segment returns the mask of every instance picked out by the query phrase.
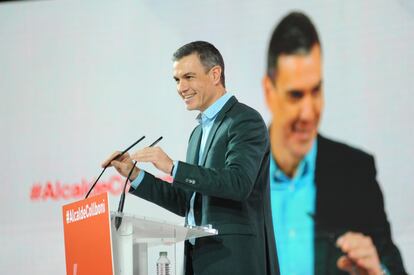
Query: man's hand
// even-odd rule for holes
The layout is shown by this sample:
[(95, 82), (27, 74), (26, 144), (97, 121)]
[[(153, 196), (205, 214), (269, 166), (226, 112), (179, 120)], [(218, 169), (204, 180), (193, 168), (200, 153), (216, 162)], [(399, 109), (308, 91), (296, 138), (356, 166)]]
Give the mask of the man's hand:
[(151, 162), (156, 168), (169, 175), (173, 166), (173, 160), (159, 147), (147, 147), (132, 154), (131, 156), (132, 160), (135, 160), (139, 162)]
[[(132, 160), (129, 154), (127, 153), (126, 153), (121, 156), (119, 156), (122, 152), (116, 151), (101, 164), (102, 168), (103, 168), (108, 165), (108, 167), (114, 166), (116, 169), (122, 176), (127, 177), (131, 169), (134, 167), (134, 171), (132, 173), (130, 179), (132, 182), (137, 177), (140, 171), (136, 166), (135, 168)], [(119, 157), (117, 158), (118, 155)]]
[(364, 274), (371, 275), (378, 275), (382, 274), (380, 260), (375, 246), (369, 236), (366, 236), (360, 233), (348, 232), (337, 239), (336, 245), (346, 254), (337, 260), (337, 265), (339, 269), (349, 272), (351, 274), (356, 274), (360, 275)]

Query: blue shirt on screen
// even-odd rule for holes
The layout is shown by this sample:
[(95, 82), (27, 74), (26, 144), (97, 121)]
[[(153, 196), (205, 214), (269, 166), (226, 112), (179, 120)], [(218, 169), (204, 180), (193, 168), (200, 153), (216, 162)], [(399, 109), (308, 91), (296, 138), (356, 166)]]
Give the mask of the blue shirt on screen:
[(315, 206), (316, 190), (314, 178), (317, 148), (316, 139), (310, 151), (300, 163), (293, 178), (286, 176), (272, 157), (270, 162), (271, 202), (274, 229), (279, 260), (280, 273), (284, 275), (312, 275), (314, 272), (314, 222), (312, 216), (315, 211)]

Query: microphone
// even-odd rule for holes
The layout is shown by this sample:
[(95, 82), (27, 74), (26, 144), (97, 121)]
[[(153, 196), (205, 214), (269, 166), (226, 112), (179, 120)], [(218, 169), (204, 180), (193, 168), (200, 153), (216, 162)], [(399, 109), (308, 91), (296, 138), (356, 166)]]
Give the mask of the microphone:
[[(131, 176), (137, 162), (138, 161), (134, 161), (133, 166), (129, 172), (123, 188), (123, 191), (121, 195), (118, 207), (117, 215), (123, 213), (123, 211), (126, 193), (126, 188), (127, 184), (130, 179), (130, 175)], [(122, 217), (118, 216), (117, 216), (115, 218), (115, 226), (116, 230), (118, 230), (122, 222)], [(152, 144), (148, 146), (151, 147), (155, 146), (158, 142), (162, 140), (163, 138), (161, 135), (157, 140), (152, 143)]]
[[(110, 161), (115, 160), (127, 152), (133, 147), (140, 142), (146, 137), (144, 136), (143, 136), (127, 148), (120, 153), (115, 156), (115, 157)], [(99, 180), (100, 178), (103, 174), (110, 164), (110, 162), (108, 162), (108, 164), (104, 167), (102, 171), (98, 177), (90, 188), (85, 197), (85, 199), (88, 198), (88, 197), (95, 186)]]
[[(118, 207), (118, 213), (122, 213), (123, 211), (126, 193), (126, 187), (132, 173), (134, 169), (137, 162), (138, 161), (134, 161), (133, 166), (127, 176), (120, 199)], [(115, 226), (116, 230), (118, 230), (122, 222), (122, 217), (118, 216), (116, 216), (115, 219)]]

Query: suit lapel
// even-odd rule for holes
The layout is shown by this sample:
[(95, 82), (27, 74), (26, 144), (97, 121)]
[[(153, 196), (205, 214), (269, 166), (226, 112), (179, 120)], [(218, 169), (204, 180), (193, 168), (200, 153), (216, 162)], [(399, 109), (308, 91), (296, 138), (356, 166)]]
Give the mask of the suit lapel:
[[(190, 137), (188, 146), (187, 151), (186, 162), (192, 164), (198, 164), (199, 152), (201, 141), (202, 129), (201, 125), (197, 125)], [(187, 195), (187, 211), (185, 217), (185, 223), (188, 224), (188, 213), (190, 206), (190, 200), (193, 194), (193, 192), (187, 191), (185, 191)]]
[(332, 226), (332, 225), (323, 212), (327, 209), (332, 209), (332, 205), (326, 203), (328, 198), (332, 198), (332, 193), (325, 188), (331, 186), (330, 178), (326, 176), (329, 171), (335, 171), (335, 167), (331, 166), (334, 160), (331, 155), (329, 146), (326, 139), (319, 134), (318, 134), (317, 139), (318, 147), (315, 171), (316, 200), (314, 222), (315, 241), (314, 239), (315, 274), (336, 274), (336, 260), (339, 256), (335, 243), (339, 235), (337, 235), (338, 229)]
[(318, 226), (324, 228), (328, 226), (325, 213), (326, 213), (327, 209), (331, 209), (333, 206), (329, 207), (326, 202), (331, 200), (333, 194), (329, 191), (332, 187), (331, 180), (329, 176), (330, 171), (334, 173), (336, 167), (332, 164), (336, 161), (330, 153), (330, 148), (325, 138), (318, 134), (317, 138), (318, 148), (316, 160), (315, 173), (316, 198), (315, 213), (315, 220)]
[(223, 107), (218, 114), (211, 129), (208, 137), (206, 142), (200, 165), (204, 166), (206, 161), (207, 156), (210, 149), (216, 133), (218, 128), (219, 128), (224, 119), (226, 114), (237, 101), (237, 99), (233, 96), (232, 96)]
[(201, 141), (202, 129), (201, 125), (198, 125), (194, 130), (194, 131), (190, 139), (187, 151), (187, 162), (193, 164), (198, 164), (199, 153)]

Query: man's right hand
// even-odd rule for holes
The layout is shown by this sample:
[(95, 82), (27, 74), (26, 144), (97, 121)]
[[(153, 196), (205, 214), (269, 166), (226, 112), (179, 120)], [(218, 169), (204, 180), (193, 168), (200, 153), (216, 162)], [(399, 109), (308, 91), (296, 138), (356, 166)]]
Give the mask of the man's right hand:
[(377, 250), (371, 238), (361, 233), (353, 232), (348, 232), (343, 235), (339, 237), (336, 243), (337, 245), (346, 255), (340, 257), (337, 262), (337, 265), (339, 269), (346, 271), (350, 274), (372, 275), (383, 274), (380, 261)]
[[(129, 154), (127, 153), (126, 153), (121, 156), (119, 156), (122, 153), (119, 151), (117, 151), (112, 154), (101, 164), (102, 168), (107, 167), (105, 166), (112, 167), (110, 166), (115, 167), (115, 168), (122, 176), (127, 177), (131, 169), (134, 167), (134, 170), (131, 175), (130, 179), (131, 181), (135, 180), (138, 175), (140, 171), (140, 169), (134, 166), (133, 162)], [(119, 157), (117, 158), (118, 155)]]

